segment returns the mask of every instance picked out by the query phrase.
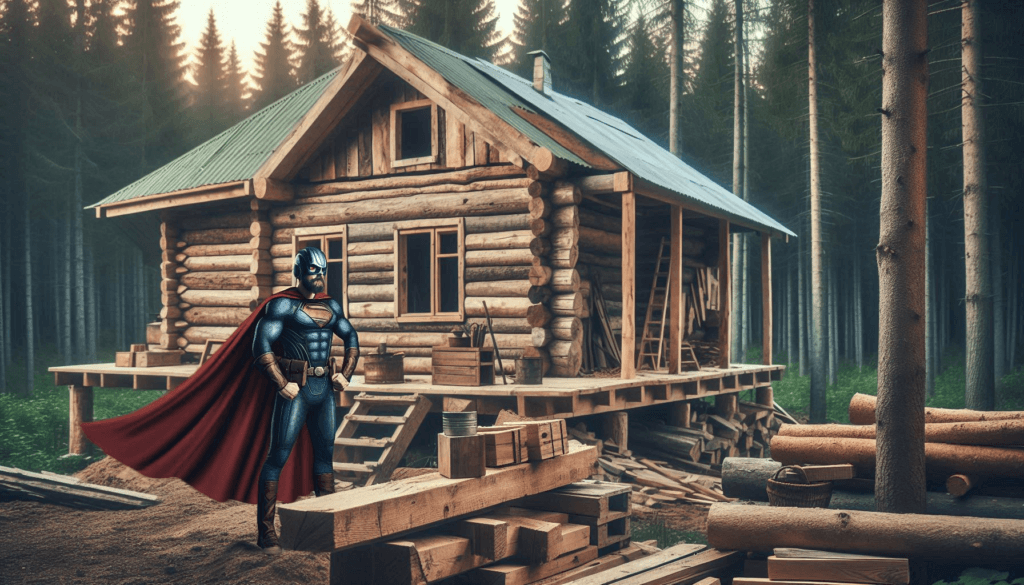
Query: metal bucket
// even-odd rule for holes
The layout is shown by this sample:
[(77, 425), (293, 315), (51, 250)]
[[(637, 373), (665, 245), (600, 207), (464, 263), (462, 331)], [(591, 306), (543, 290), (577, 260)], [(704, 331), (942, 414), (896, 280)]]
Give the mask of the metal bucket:
[(469, 411), (465, 412), (442, 412), (443, 433), (447, 436), (469, 436), (476, 435), (477, 431), (477, 411)]
[(541, 358), (525, 357), (515, 360), (515, 378), (516, 384), (533, 385), (538, 385), (542, 383), (542, 378), (543, 366)]

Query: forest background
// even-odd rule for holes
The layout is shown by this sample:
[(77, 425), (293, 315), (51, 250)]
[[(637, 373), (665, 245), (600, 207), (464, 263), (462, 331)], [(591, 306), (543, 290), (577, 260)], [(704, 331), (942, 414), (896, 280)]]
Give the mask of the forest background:
[[(181, 43), (176, 0), (1, 0), (0, 5), (0, 307), (0, 464), (59, 471), (82, 464), (58, 458), (67, 448), (67, 391), (54, 387), (46, 366), (112, 360), (112, 352), (144, 339), (144, 328), (159, 312), (159, 257), (155, 218), (99, 219), (83, 208), (180, 155), (277, 99), (339, 65), (351, 50), (344, 29), (318, 0), (306, 0), (300, 23), (287, 23), (279, 3), (269, 16), (253, 71), (246, 71), (231, 39), (221, 37), (212, 9), (198, 47)], [(809, 229), (811, 180), (808, 93), (808, 2), (801, 0), (520, 0), (511, 34), (500, 35), (492, 0), (353, 0), (352, 11), (371, 21), (405, 28), (461, 53), (490, 60), (528, 78), (533, 70), (527, 52), (542, 48), (553, 58), (554, 88), (621, 117), (727, 188), (735, 188), (734, 124), (738, 110), (744, 143), (740, 194), (801, 236), (773, 246), (774, 361), (791, 366), (776, 390), (777, 401), (798, 413), (808, 412), (812, 318)], [(879, 295), (875, 248), (880, 228), (881, 0), (828, 0), (815, 7), (824, 303), (829, 420), (843, 421), (850, 394), (875, 390)], [(1024, 44), (1020, 43), (1024, 9), (1017, 0), (981, 1), (981, 102), (984, 121), (993, 315), (991, 330), (996, 409), (1024, 409), (1022, 253), (1024, 246)], [(929, 5), (927, 352), (929, 404), (950, 407), (964, 406), (967, 335), (961, 98), (961, 1), (937, 0)], [(760, 362), (760, 243), (743, 237), (735, 240), (734, 356)], [(96, 395), (96, 417), (120, 415), (155, 399), (156, 392), (104, 390)], [(737, 110), (734, 78), (738, 45), (742, 54), (744, 108)], [(670, 136), (672, 76), (677, 82), (678, 136)], [(679, 69), (672, 69), (674, 40), (681, 48)], [(742, 11), (740, 45), (736, 41), (737, 6)]]

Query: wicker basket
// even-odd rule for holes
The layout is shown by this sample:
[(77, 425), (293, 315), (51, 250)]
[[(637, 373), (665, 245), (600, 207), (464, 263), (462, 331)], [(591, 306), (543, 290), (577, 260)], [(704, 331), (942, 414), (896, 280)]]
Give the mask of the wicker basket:
[[(774, 475), (767, 481), (767, 493), (770, 505), (780, 507), (828, 508), (832, 493), (832, 482), (808, 483), (802, 468), (798, 466), (785, 466), (776, 471)], [(794, 470), (802, 479), (803, 483), (791, 483), (778, 480), (779, 474), (787, 470)]]

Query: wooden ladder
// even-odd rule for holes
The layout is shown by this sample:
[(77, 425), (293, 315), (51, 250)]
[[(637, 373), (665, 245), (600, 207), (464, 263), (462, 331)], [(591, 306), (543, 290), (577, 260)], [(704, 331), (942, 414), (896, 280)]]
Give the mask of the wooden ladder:
[[(652, 369), (656, 371), (662, 368), (664, 356), (664, 341), (665, 323), (667, 314), (670, 278), (669, 277), (669, 260), (664, 253), (668, 245), (667, 238), (662, 238), (660, 244), (652, 281), (652, 286), (642, 332), (640, 351), (637, 360), (636, 369), (640, 370), (646, 359), (650, 361)], [(659, 312), (655, 321), (655, 311)]]
[[(366, 485), (387, 482), (400, 461), (431, 406), (430, 399), (421, 395), (373, 395), (360, 393), (354, 399), (353, 405), (336, 432), (333, 467), (336, 479)], [(377, 428), (370, 435), (385, 435), (380, 437), (357, 436), (361, 424)], [(366, 450), (381, 452), (376, 459), (363, 459)], [(388, 426), (393, 427), (392, 432), (387, 436)]]

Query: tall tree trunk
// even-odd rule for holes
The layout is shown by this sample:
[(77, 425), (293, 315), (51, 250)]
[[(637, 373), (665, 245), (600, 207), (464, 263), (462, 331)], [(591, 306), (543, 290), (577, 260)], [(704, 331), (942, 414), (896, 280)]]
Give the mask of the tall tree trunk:
[[(805, 279), (806, 267), (806, 263), (804, 254), (800, 254), (798, 261), (798, 302), (799, 306), (798, 317), (799, 325), (798, 329), (799, 351), (799, 371), (801, 378), (807, 375), (809, 362), (808, 357), (808, 319), (806, 285)], [(806, 249), (806, 244), (798, 242), (800, 248)]]
[(809, 42), (808, 57), (810, 144), (810, 175), (811, 266), (812, 342), (810, 397), (810, 423), (825, 423), (827, 409), (826, 402), (826, 382), (827, 370), (825, 340), (826, 323), (823, 275), (823, 251), (822, 244), (820, 171), (819, 160), (815, 35), (814, 0), (808, 0), (808, 20)]
[(981, 106), (982, 95), (981, 80), (980, 13), (978, 0), (966, 0), (962, 5), (962, 109), (963, 177), (966, 283), (966, 407), (977, 410), (990, 410), (994, 408), (995, 392), (995, 381), (993, 369), (993, 319), (988, 197), (985, 165), (984, 127)]
[(835, 283), (835, 261), (833, 258), (829, 263), (827, 278), (826, 293), (828, 327), (827, 332), (828, 370), (828, 376), (829, 384), (833, 385), (837, 383), (837, 345), (839, 336), (837, 327), (836, 302), (837, 287)]
[(863, 284), (861, 276), (861, 263), (859, 255), (855, 257), (854, 266), (855, 298), (855, 325), (854, 330), (855, 358), (859, 372), (863, 370), (864, 356), (864, 340), (865, 336), (863, 328)]
[(1010, 236), (1016, 244), (1009, 248), (1012, 252), (1011, 262), (1012, 270), (1008, 282), (1007, 299), (1010, 299), (1009, 312), (1007, 346), (1008, 350), (1007, 362), (1010, 369), (1016, 369), (1016, 349), (1019, 333), (1024, 326), (1024, 311), (1021, 311), (1021, 300), (1020, 296), (1021, 288), (1021, 276), (1020, 265), (1022, 260), (1020, 252), (1021, 239), (1018, 233)]
[(852, 361), (853, 357), (852, 353), (853, 339), (853, 305), (851, 301), (852, 295), (852, 289), (844, 286), (843, 293), (843, 301), (840, 305), (844, 316), (844, 340), (842, 356), (844, 361), (848, 363)]
[(0, 286), (3, 292), (3, 301), (2, 306), (4, 339), (8, 340), (3, 349), (0, 358), (8, 369), (12, 362), (12, 347), (13, 343), (12, 336), (11, 294), (12, 290), (11, 281), (11, 249), (13, 241), (12, 234), (14, 221), (11, 213), (7, 213), (4, 218), (5, 228), (3, 238), (4, 247), (3, 254), (3, 263)]
[(925, 232), (925, 314), (926, 326), (925, 339), (926, 395), (929, 399), (934, 396), (935, 383), (935, 341), (934, 337), (935, 327), (935, 322), (932, 277), (933, 263), (931, 252), (931, 239), (930, 232), (932, 221), (927, 210), (929, 202), (925, 202), (926, 209), (925, 218), (926, 223)]
[(6, 301), (6, 272), (7, 267), (6, 246), (5, 238), (0, 238), (0, 279), (4, 279), (5, 283), (0, 283), (0, 393), (6, 392), (7, 380), (7, 361), (5, 357), (9, 343), (9, 332), (3, 309), (4, 304)]
[(681, 156), (682, 150), (682, 134), (681, 130), (682, 110), (681, 104), (683, 88), (684, 62), (684, 54), (685, 10), (683, 0), (671, 0), (671, 17), (670, 86), (670, 104), (669, 143), (671, 153), (677, 156)]
[(76, 80), (74, 169), (74, 192), (70, 219), (72, 227), (73, 274), (69, 274), (74, 292), (74, 340), (72, 354), (74, 360), (81, 360), (86, 354), (86, 314), (84, 282), (85, 278), (83, 208), (84, 193), (83, 166), (84, 159), (83, 140), (82, 104), (85, 46), (85, 0), (76, 0), (75, 46), (77, 63)]
[(117, 257), (115, 273), (115, 277), (112, 281), (114, 289), (115, 346), (118, 351), (122, 351), (126, 347), (124, 331), (125, 331), (125, 313), (124, 292), (125, 282), (128, 276), (125, 269), (124, 250), (119, 246), (116, 253)]
[(31, 198), (28, 185), (24, 184), (25, 198), (23, 214), (24, 232), (24, 282), (26, 291), (25, 298), (25, 316), (26, 377), (25, 384), (22, 394), (26, 397), (31, 397), (34, 392), (35, 343), (35, 332), (33, 314), (33, 298), (36, 292), (33, 287), (32, 270), (33, 263), (31, 242), (32, 238), (31, 219)]
[(994, 380), (997, 385), (1007, 371), (1006, 354), (1006, 297), (1004, 293), (1004, 276), (1002, 259), (1003, 255), (1002, 244), (1002, 226), (999, 203), (997, 199), (989, 202), (991, 239), (990, 243), (993, 301), (993, 332)]
[[(752, 331), (754, 323), (752, 315), (756, 313), (752, 300), (752, 277), (751, 248), (750, 238), (744, 233), (742, 248), (742, 263), (743, 299), (742, 340), (741, 344), (745, 355), (752, 344)], [(747, 83), (745, 74), (741, 89), (743, 106), (742, 117), (742, 135), (743, 153), (742, 170), (743, 200), (749, 202), (749, 112)], [(740, 41), (746, 55), (745, 34)], [(744, 73), (747, 67), (746, 59), (744, 59)], [(741, 4), (742, 0), (737, 1)]]
[(74, 328), (71, 321), (72, 309), (72, 289), (74, 285), (72, 275), (73, 218), (74, 210), (70, 208), (74, 204), (69, 200), (64, 242), (64, 248), (60, 256), (63, 260), (61, 270), (61, 278), (63, 282), (62, 315), (62, 325), (57, 328), (57, 337), (62, 340), (64, 349), (63, 356), (65, 364), (71, 364), (76, 358), (77, 348), (74, 348), (72, 332)]
[(879, 333), (876, 478), (875, 489), (877, 510), (882, 512), (925, 513), (924, 408), (925, 404), (924, 301), (925, 227), (928, 69), (927, 62), (927, 0), (903, 0), (883, 3), (882, 169), (879, 243), (876, 251), (879, 273)]
[(942, 374), (942, 362), (949, 336), (948, 321), (949, 317), (948, 298), (949, 284), (946, 278), (946, 252), (947, 245), (942, 238), (938, 238), (939, 247), (936, 253), (935, 257), (942, 260), (937, 263), (936, 281), (938, 302), (936, 324), (937, 329), (936, 352), (937, 366), (935, 372), (937, 377)]
[[(743, 197), (743, 143), (742, 126), (743, 104), (743, 15), (742, 0), (735, 0), (734, 45), (734, 102), (733, 167), (732, 190), (737, 197)], [(747, 308), (741, 301), (743, 287), (741, 279), (747, 268), (742, 265), (742, 246), (743, 236), (735, 233), (732, 237), (732, 272), (731, 277), (732, 319), (734, 324), (731, 328), (732, 356), (739, 356), (735, 361), (743, 361), (744, 348), (742, 346), (742, 325)]]
[(95, 363), (97, 358), (97, 313), (98, 309), (95, 291), (95, 272), (93, 244), (89, 242), (84, 261), (86, 302), (86, 345), (84, 355), (86, 360), (90, 363)]
[(797, 342), (795, 337), (797, 320), (794, 284), (796, 268), (793, 261), (793, 257), (791, 255), (787, 273), (787, 319), (786, 323), (787, 329), (787, 363), (793, 363), (794, 353), (797, 348)]

